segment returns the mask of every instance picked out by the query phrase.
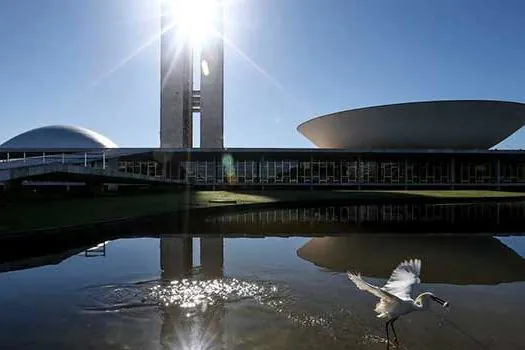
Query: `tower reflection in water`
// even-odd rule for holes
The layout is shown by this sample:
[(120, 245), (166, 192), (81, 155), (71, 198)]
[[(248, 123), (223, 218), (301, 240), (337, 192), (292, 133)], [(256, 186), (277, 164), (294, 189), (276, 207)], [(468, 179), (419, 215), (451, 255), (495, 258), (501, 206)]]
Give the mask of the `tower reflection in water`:
[[(225, 314), (225, 303), (219, 300), (212, 305), (190, 310), (179, 305), (166, 305), (163, 309), (161, 314), (162, 324), (160, 334), (160, 342), (163, 349), (211, 349), (224, 348), (224, 329), (223, 322)], [(209, 280), (223, 278), (224, 252), (223, 237), (200, 237), (200, 272), (193, 267), (193, 238), (174, 235), (169, 235), (160, 237), (160, 250), (161, 278), (168, 287), (172, 281), (190, 279)]]

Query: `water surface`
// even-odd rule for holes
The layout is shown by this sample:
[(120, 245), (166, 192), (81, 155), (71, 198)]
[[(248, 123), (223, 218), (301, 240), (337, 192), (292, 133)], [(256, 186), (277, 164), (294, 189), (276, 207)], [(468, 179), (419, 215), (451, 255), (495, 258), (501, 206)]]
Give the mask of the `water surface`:
[(523, 314), (525, 310), (525, 237), (439, 237), (434, 236), (349, 234), (324, 236), (320, 234), (315, 237), (226, 238), (208, 235), (201, 237), (171, 235), (111, 240), (89, 251), (75, 249), (37, 258), (26, 258), (0, 264), (0, 305), (0, 337), (3, 349), (324, 349), (385, 349), (384, 323), (374, 316), (375, 297), (358, 290), (346, 277), (345, 270), (361, 271), (370, 283), (384, 284), (391, 271), (403, 258), (419, 257), (423, 260), (421, 290), (430, 290), (450, 302), (451, 307), (445, 310), (436, 304), (431, 311), (411, 314), (397, 322), (396, 327), (403, 349), (524, 349)]
[(525, 349), (525, 338), (522, 333), (525, 287), (525, 237), (521, 233), (525, 223), (525, 204), (520, 202), (503, 203), (423, 204), (358, 204), (301, 208), (285, 207), (230, 211), (200, 215), (165, 215), (107, 227), (79, 229), (60, 236), (40, 236), (39, 240), (3, 240), (0, 246), (0, 336), (2, 349), (324, 349), (382, 349), (386, 347), (383, 321), (375, 318), (375, 297), (359, 290), (347, 279), (345, 271), (359, 271), (371, 284), (384, 285), (394, 267), (406, 258), (422, 259), (422, 283), (415, 292), (429, 290), (449, 301), (451, 308), (445, 309), (436, 304), (430, 311), (410, 314), (395, 323), (403, 349)]

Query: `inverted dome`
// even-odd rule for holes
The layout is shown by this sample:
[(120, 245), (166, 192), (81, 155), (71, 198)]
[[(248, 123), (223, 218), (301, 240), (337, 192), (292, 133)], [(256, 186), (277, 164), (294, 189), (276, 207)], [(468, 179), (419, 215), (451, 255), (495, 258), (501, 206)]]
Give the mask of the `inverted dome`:
[(75, 126), (55, 125), (33, 129), (18, 135), (8, 140), (0, 146), (2, 148), (23, 148), (27, 149), (34, 148), (48, 149), (51, 148), (119, 148), (116, 144), (104, 136), (91, 130), (84, 128)]
[(331, 114), (315, 118), (298, 125), (297, 130), (317, 146), (321, 148), (372, 149), (488, 149), (498, 144), (525, 124), (525, 104), (504, 101), (462, 100), (451, 101), (431, 101), (396, 104), (356, 109)]
[(477, 284), (488, 285), (515, 282), (525, 280), (525, 259), (493, 237), (473, 237), (426, 235), (391, 235), (357, 234), (348, 236), (340, 236), (318, 237), (312, 238), (297, 250), (297, 255), (301, 258), (323, 268), (338, 272), (359, 271), (367, 277), (388, 279), (393, 268), (401, 261), (412, 256), (418, 256), (423, 262), (423, 278), (426, 283), (441, 283), (461, 285), (466, 284)]

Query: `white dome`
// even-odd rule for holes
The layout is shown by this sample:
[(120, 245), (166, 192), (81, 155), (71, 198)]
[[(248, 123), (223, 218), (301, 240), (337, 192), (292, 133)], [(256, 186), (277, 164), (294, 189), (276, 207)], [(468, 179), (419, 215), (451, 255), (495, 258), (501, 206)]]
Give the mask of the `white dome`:
[(58, 148), (118, 148), (118, 146), (106, 137), (88, 129), (76, 126), (52, 125), (33, 129), (18, 135), (10, 139), (1, 145), (0, 148), (24, 148), (26, 149), (37, 148), (43, 149)]

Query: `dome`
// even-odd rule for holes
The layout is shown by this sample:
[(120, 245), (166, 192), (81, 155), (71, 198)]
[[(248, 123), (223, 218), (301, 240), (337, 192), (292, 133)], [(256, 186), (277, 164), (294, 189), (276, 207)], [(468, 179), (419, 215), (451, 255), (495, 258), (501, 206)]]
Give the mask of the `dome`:
[(106, 137), (88, 129), (76, 126), (52, 125), (33, 129), (18, 135), (10, 139), (1, 145), (0, 148), (23, 148), (27, 149), (36, 148), (42, 149), (61, 148), (118, 148), (118, 146)]
[(451, 100), (449, 101), (432, 101), (416, 102), (370, 107), (344, 111), (314, 118), (299, 125), (296, 129), (319, 148), (370, 149), (450, 149), (463, 150), (488, 149), (498, 144), (525, 124), (525, 104), (513, 102), (478, 100)]

